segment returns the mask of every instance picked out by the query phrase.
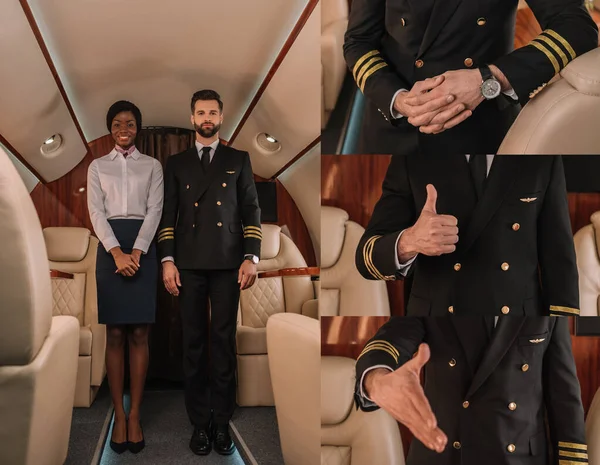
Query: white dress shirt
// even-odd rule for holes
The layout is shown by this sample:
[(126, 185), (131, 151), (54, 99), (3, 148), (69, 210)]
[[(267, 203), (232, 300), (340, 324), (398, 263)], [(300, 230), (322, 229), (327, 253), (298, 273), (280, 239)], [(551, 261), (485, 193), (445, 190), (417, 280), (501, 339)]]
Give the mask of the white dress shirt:
[(126, 158), (114, 148), (109, 154), (93, 161), (88, 168), (87, 189), (87, 199), (91, 222), (98, 238), (107, 251), (121, 246), (107, 220), (114, 219), (139, 219), (143, 222), (133, 247), (146, 253), (154, 237), (160, 221), (163, 205), (163, 177), (162, 166), (158, 160), (142, 154), (136, 149)]
[[(211, 149), (210, 148), (209, 157), (211, 163), (213, 159), (219, 142), (218, 137), (214, 142), (208, 145)], [(198, 155), (200, 160), (202, 160), (203, 154), (202, 150), (206, 146), (195, 140), (195, 145), (197, 149)], [(174, 257), (171, 256), (167, 256), (161, 259), (161, 263), (168, 261), (174, 262)]]
[[(399, 261), (398, 252), (398, 244), (401, 237), (405, 230), (402, 230), (399, 234), (395, 243), (395, 247), (394, 252), (396, 268), (404, 277), (407, 273), (410, 267), (418, 255), (417, 255), (406, 262), (401, 264)], [(488, 176), (494, 159), (494, 155), (486, 155), (487, 169), (486, 176)], [(471, 155), (465, 155), (468, 163)]]

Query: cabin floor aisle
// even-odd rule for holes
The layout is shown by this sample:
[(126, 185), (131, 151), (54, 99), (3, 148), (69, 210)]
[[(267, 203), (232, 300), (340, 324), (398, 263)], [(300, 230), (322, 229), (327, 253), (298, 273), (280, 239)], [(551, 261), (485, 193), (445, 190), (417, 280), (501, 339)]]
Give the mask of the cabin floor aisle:
[[(146, 390), (142, 407), (142, 422), (146, 443), (145, 449), (137, 455), (128, 452), (118, 455), (111, 450), (107, 439), (112, 435), (112, 408), (107, 388), (104, 385), (95, 403), (90, 409), (74, 409), (73, 423), (68, 458), (65, 465), (124, 465), (135, 464), (154, 465), (179, 464), (183, 465), (202, 463), (208, 465), (282, 465), (283, 461), (279, 440), (275, 408), (267, 407), (237, 408), (231, 423), (231, 433), (238, 450), (232, 456), (221, 456), (213, 451), (210, 455), (202, 457), (194, 455), (188, 447), (192, 429), (185, 410), (183, 390)], [(126, 396), (126, 409), (129, 400)]]

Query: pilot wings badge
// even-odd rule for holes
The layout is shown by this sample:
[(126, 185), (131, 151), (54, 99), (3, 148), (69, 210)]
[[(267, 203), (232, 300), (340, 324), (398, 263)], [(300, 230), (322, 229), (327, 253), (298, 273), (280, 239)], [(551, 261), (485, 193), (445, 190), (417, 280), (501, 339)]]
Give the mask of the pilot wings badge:
[(527, 203), (533, 202), (533, 201), (537, 200), (537, 197), (530, 197), (526, 198), (521, 198), (520, 201)]
[(542, 339), (533, 339), (529, 340), (530, 343), (537, 344), (542, 342), (546, 339), (544, 338), (540, 338)]

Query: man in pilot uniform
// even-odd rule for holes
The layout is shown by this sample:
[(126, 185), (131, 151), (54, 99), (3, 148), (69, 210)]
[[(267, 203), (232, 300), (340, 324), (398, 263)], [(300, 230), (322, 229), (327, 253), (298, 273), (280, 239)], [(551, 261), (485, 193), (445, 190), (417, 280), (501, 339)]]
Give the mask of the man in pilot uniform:
[[(514, 464), (545, 465), (580, 465), (588, 463), (583, 407), (571, 347), (568, 319), (545, 317), (450, 317), (428, 318), (392, 317), (365, 346), (357, 361), (355, 398), (357, 406), (366, 411), (382, 408), (408, 427), (415, 435), (408, 454), (407, 465), (507, 465)], [(424, 366), (424, 388), (419, 377)]]
[(522, 105), (530, 99), (572, 60), (597, 46), (598, 30), (581, 0), (531, 0), (527, 2), (544, 31), (524, 47), (514, 50), (515, 26), (518, 0), (353, 0), (344, 45), (344, 56), (358, 86), (367, 99), (358, 153), (495, 153)]
[(394, 155), (383, 182), (383, 192), (356, 250), (356, 266), (364, 278), (387, 280), (402, 279), (409, 272), (413, 273), (413, 281), (407, 308), (407, 316), (484, 315), (574, 316), (579, 314), (578, 276), (562, 160), (561, 156), (504, 156), (482, 155), (410, 156)]
[[(191, 121), (196, 131), (196, 146), (169, 158), (165, 170), (165, 195), (163, 213), (158, 236), (158, 248), (162, 260), (164, 285), (172, 295), (179, 296), (182, 319), (186, 408), (194, 430), (190, 443), (191, 450), (200, 456), (210, 453), (213, 440), (215, 450), (222, 455), (232, 454), (235, 448), (228, 431), (228, 424), (235, 407), (236, 386), (235, 377), (236, 363), (235, 342), (236, 324), (240, 290), (250, 287), (255, 280), (262, 239), (260, 211), (249, 154), (220, 144), (218, 134), (223, 118), (223, 106), (219, 94), (211, 90), (203, 90), (194, 94), (191, 103)], [(207, 297), (211, 303), (209, 329), (207, 314)]]

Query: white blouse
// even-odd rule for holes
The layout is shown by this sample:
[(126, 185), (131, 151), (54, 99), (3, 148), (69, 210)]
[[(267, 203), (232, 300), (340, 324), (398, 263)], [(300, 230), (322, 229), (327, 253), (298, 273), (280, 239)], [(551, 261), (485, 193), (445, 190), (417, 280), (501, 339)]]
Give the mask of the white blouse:
[(164, 192), (162, 167), (159, 161), (141, 153), (136, 149), (126, 158), (114, 148), (109, 154), (93, 161), (89, 166), (87, 181), (87, 198), (90, 217), (96, 235), (107, 251), (120, 245), (108, 221), (110, 219), (142, 219), (143, 223), (134, 244), (134, 248), (147, 252), (157, 230), (162, 214)]

